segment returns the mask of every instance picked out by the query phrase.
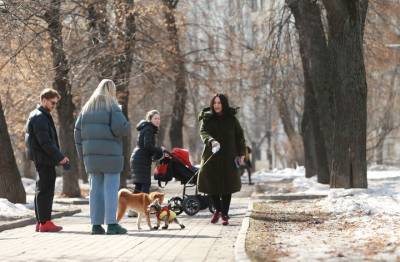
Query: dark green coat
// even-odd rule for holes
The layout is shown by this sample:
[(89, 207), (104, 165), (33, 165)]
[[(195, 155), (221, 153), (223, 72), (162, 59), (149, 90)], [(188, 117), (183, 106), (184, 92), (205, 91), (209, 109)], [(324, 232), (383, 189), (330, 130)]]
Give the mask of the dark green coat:
[[(200, 130), (200, 136), (205, 145), (203, 151), (200, 172), (198, 178), (198, 188), (200, 192), (214, 195), (219, 194), (229, 194), (240, 191), (241, 187), (241, 182), (239, 173), (234, 162), (235, 157), (245, 155), (245, 141), (242, 128), (235, 116), (237, 110), (230, 108), (227, 113), (221, 116), (213, 114), (210, 108), (204, 108), (200, 114), (199, 119), (201, 125)], [(212, 139), (218, 141), (222, 148), (204, 166), (204, 162), (212, 155), (211, 146)]]

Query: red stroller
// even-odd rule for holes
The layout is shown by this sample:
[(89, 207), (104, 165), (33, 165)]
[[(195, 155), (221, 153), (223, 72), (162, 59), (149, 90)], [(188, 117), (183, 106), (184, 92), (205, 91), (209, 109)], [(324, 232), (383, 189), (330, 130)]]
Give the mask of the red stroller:
[[(169, 208), (178, 214), (184, 212), (191, 217), (203, 209), (209, 208), (210, 212), (214, 213), (214, 209), (212, 205), (211, 200), (206, 194), (199, 194), (197, 186), (197, 178), (199, 169), (192, 165), (189, 159), (189, 150), (178, 148), (173, 148), (172, 152), (164, 151), (164, 157), (159, 160), (154, 171), (154, 179), (158, 180), (158, 184), (161, 188), (161, 182), (165, 182), (165, 185), (174, 178), (183, 184), (183, 190), (182, 197), (177, 196), (170, 199), (168, 202)], [(194, 188), (194, 194), (192, 195), (187, 194), (187, 189)], [(204, 163), (205, 165), (213, 155)]]

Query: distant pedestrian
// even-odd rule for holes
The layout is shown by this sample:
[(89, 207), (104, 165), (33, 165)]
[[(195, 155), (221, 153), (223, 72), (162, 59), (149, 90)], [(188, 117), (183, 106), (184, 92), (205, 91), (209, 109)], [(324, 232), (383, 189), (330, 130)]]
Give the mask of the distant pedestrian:
[(248, 176), (249, 185), (253, 185), (254, 184), (251, 179), (252, 170), (252, 166), (251, 155), (252, 151), (250, 147), (248, 146), (246, 146), (245, 158), (244, 159), (243, 165), (240, 165), (240, 173), (241, 177), (244, 173), (244, 171), (246, 171)]
[(83, 159), (86, 171), (89, 175), (90, 189), (89, 201), (90, 207), (90, 213), (92, 228), (92, 234), (104, 234), (105, 230), (101, 225), (104, 223), (108, 225), (107, 230), (107, 234), (123, 234), (128, 233), (126, 229), (117, 224), (116, 215), (118, 200), (118, 192), (120, 184), (120, 174), (123, 169), (124, 162), (123, 151), (122, 137), (128, 135), (130, 131), (130, 125), (120, 108), (116, 99), (116, 88), (114, 82), (108, 79), (103, 79), (98, 86), (92, 95), (83, 107), (75, 125), (75, 142), (79, 156)]
[[(222, 94), (217, 94), (211, 99), (210, 106), (202, 110), (199, 117), (201, 124), (200, 131), (200, 135), (205, 145), (203, 152), (201, 166), (198, 179), (198, 188), (200, 192), (207, 193), (211, 198), (216, 211), (211, 218), (211, 223), (216, 223), (222, 216), (222, 225), (228, 225), (229, 211), (232, 193), (240, 191), (241, 187), (241, 182), (238, 167), (235, 162), (236, 157), (241, 165), (244, 163), (245, 147), (245, 141), (242, 128), (235, 116), (237, 110), (230, 107), (226, 96)], [(214, 153), (215, 153), (207, 164), (203, 164)]]
[(55, 165), (68, 165), (69, 161), (68, 157), (64, 156), (60, 149), (57, 133), (51, 113), (55, 108), (61, 97), (57, 91), (50, 88), (45, 88), (40, 95), (40, 105), (30, 113), (26, 126), (25, 136), (25, 140), (28, 150), (29, 159), (33, 161), (38, 174), (38, 179), (36, 183), (35, 201), (34, 201), (36, 221), (36, 232), (58, 232), (63, 228), (54, 224), (51, 220), (51, 216), (55, 185), (56, 176)]

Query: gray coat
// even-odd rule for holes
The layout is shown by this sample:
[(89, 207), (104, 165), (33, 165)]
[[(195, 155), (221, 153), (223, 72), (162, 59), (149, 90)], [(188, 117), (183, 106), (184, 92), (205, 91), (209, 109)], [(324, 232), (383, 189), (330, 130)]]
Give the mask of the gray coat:
[(80, 158), (83, 159), (85, 167), (87, 173), (91, 174), (98, 173), (120, 173), (123, 169), (124, 162), (122, 141), (122, 137), (128, 135), (130, 131), (130, 124), (125, 117), (120, 109), (117, 105), (113, 105), (111, 112), (107, 111), (99, 111), (80, 114), (76, 122), (74, 131), (75, 139), (75, 144)]

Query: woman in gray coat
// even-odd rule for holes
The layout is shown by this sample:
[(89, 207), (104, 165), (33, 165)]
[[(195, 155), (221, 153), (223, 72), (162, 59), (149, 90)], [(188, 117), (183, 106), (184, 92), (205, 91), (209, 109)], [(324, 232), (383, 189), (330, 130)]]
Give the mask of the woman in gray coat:
[(122, 137), (128, 135), (130, 131), (130, 125), (120, 109), (116, 99), (116, 87), (112, 80), (104, 79), (100, 83), (92, 95), (84, 106), (75, 124), (75, 142), (79, 156), (83, 160), (86, 171), (89, 175), (90, 191), (89, 201), (90, 207), (90, 213), (92, 228), (92, 234), (104, 234), (105, 232), (101, 225), (104, 223), (108, 225), (107, 234), (124, 234), (128, 231), (116, 223), (116, 217), (118, 190), (120, 183), (120, 173), (123, 168), (124, 160), (123, 156)]

